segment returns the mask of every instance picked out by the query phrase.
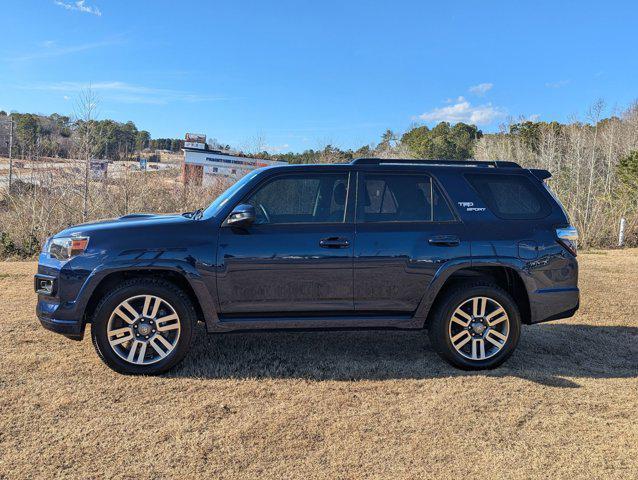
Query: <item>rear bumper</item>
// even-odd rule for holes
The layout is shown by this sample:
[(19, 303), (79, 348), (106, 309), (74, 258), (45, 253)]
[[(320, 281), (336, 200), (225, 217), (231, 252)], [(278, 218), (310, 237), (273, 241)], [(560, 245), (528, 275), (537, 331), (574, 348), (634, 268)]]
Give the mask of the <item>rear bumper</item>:
[(579, 308), (580, 300), (580, 293), (578, 287), (570, 287), (568, 288), (561, 288), (543, 289), (533, 292), (530, 296), (531, 324), (572, 317)]

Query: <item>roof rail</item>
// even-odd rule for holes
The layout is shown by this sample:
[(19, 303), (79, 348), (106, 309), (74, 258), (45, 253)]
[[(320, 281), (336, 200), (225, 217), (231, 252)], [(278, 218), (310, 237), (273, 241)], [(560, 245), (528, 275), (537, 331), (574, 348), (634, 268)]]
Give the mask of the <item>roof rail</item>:
[(359, 158), (352, 160), (351, 164), (358, 165), (370, 165), (393, 164), (412, 164), (436, 166), (449, 166), (472, 167), (495, 168), (522, 168), (518, 163), (510, 161), (487, 161), (465, 160), (437, 160), (415, 159), (392, 159), (370, 158)]

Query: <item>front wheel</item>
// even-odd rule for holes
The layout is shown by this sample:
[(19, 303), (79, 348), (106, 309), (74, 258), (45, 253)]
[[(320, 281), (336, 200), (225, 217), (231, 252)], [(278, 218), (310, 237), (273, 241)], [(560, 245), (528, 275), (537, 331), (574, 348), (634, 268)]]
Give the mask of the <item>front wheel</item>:
[(514, 351), (519, 341), (521, 326), (520, 315), (517, 305), (510, 295), (498, 286), (491, 284), (465, 284), (446, 294), (437, 305), (429, 329), (429, 336), (434, 349), (440, 356), (454, 366), (465, 370), (475, 370), (495, 368), (504, 362)]
[(159, 279), (137, 278), (125, 282), (119, 287), (105, 296), (100, 302), (93, 317), (91, 332), (93, 343), (100, 358), (112, 369), (120, 373), (153, 375), (165, 372), (181, 361), (189, 350), (193, 326), (196, 320), (196, 316), (192, 303), (186, 294), (174, 285)]

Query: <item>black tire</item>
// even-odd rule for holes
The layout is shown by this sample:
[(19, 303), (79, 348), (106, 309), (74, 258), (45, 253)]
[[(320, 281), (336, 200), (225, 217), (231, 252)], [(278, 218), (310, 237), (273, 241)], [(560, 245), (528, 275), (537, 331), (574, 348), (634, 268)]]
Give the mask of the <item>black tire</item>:
[[(430, 340), (434, 350), (445, 360), (452, 365), (463, 370), (479, 370), (496, 368), (511, 356), (517, 345), (520, 337), (521, 325), (520, 313), (517, 304), (509, 294), (501, 288), (494, 284), (485, 282), (457, 284), (439, 300), (437, 300), (430, 323), (428, 327)], [(488, 358), (478, 359), (467, 358), (455, 348), (452, 342), (452, 328), (464, 330), (455, 323), (451, 326), (453, 313), (467, 301), (476, 297), (486, 297), (498, 303), (504, 309), (508, 319), (507, 339), (503, 341), (499, 350), (484, 339), (483, 343), (496, 352)], [(469, 340), (463, 334), (457, 344), (466, 341), (461, 350), (471, 350), (474, 342), (473, 334), (477, 334), (477, 340), (482, 339), (468, 324), (467, 328)], [(489, 305), (496, 305), (491, 301)]]
[[(123, 374), (144, 375), (158, 375), (166, 372), (183, 360), (189, 350), (194, 326), (197, 320), (196, 312), (189, 298), (180, 288), (169, 282), (159, 279), (142, 277), (126, 281), (101, 299), (92, 317), (91, 330), (92, 341), (98, 355), (106, 365), (115, 371)], [(110, 343), (107, 332), (109, 320), (115, 309), (125, 300), (142, 295), (151, 295), (160, 298), (169, 304), (178, 316), (176, 323), (179, 323), (179, 335), (176, 339), (172, 351), (152, 364), (134, 364), (120, 357)], [(148, 347), (148, 356), (153, 354), (152, 348)]]

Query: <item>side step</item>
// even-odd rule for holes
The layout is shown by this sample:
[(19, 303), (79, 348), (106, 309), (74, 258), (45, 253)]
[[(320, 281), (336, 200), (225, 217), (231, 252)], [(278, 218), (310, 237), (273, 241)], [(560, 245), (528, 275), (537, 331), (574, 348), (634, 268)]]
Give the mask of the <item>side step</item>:
[(294, 317), (235, 317), (228, 319), (221, 318), (208, 332), (270, 330), (299, 330), (316, 329), (321, 330), (344, 329), (417, 329), (422, 327), (423, 321), (410, 315), (392, 316), (364, 316)]

